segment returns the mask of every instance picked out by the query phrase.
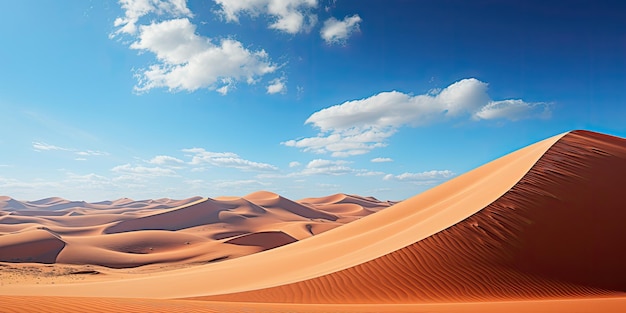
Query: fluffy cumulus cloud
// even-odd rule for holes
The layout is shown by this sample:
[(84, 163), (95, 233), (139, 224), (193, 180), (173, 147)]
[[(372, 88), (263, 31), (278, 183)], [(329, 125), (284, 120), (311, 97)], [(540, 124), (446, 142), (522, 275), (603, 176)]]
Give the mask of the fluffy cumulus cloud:
[(544, 103), (531, 103), (514, 99), (493, 101), (487, 93), (488, 84), (471, 77), (454, 83), (443, 89), (420, 95), (412, 95), (396, 91), (382, 92), (364, 99), (349, 101), (323, 109), (311, 115), (305, 122), (319, 129), (320, 133), (315, 137), (303, 138), (285, 141), (281, 144), (316, 153), (330, 153), (336, 157), (342, 157), (367, 153), (375, 148), (386, 146), (385, 141), (403, 126), (417, 127), (430, 123), (465, 117), (476, 120), (503, 119), (516, 120), (525, 118), (549, 116), (549, 106)]
[(325, 21), (320, 33), (321, 36), (327, 44), (345, 43), (351, 34), (359, 30), (359, 25), (362, 20), (359, 15), (355, 15), (351, 16), (347, 16), (342, 20), (337, 20), (336, 18), (332, 17)]
[(286, 88), (285, 79), (283, 78), (278, 78), (273, 80), (272, 80), (268, 86), (267, 87), (267, 93), (269, 94), (284, 93), (286, 92)]
[(201, 148), (192, 148), (190, 149), (183, 149), (182, 151), (189, 154), (192, 158), (189, 164), (196, 165), (210, 165), (220, 167), (234, 168), (247, 171), (276, 171), (279, 169), (275, 166), (270, 164), (251, 161), (242, 158), (237, 154), (229, 152), (211, 152)]
[(158, 155), (160, 156), (155, 156), (155, 157), (148, 161), (148, 163), (152, 164), (161, 165), (180, 165), (185, 163), (184, 161), (174, 157), (163, 155)]
[(135, 89), (140, 92), (155, 88), (164, 87), (174, 91), (184, 90), (191, 91), (203, 88), (219, 89), (223, 94), (228, 93), (228, 86), (238, 81), (244, 81), (252, 85), (260, 77), (276, 70), (277, 66), (270, 61), (267, 53), (263, 50), (252, 51), (244, 47), (241, 42), (231, 39), (224, 39), (214, 44), (210, 38), (201, 36), (196, 33), (196, 26), (186, 18), (181, 18), (141, 26), (138, 38), (130, 47), (142, 51), (149, 51), (155, 54), (160, 63), (151, 66), (138, 74), (139, 82)]
[(237, 82), (254, 84), (264, 76), (275, 71), (278, 67), (263, 49), (250, 49), (235, 39), (214, 39), (198, 34), (196, 25), (189, 20), (194, 16), (187, 6), (186, 0), (119, 0), (125, 15), (116, 19), (114, 25), (118, 28), (111, 37), (128, 36), (132, 38), (130, 48), (142, 52), (149, 52), (156, 57), (157, 62), (146, 68), (137, 70), (135, 75), (138, 80), (135, 92), (145, 92), (155, 88), (166, 88), (172, 91), (193, 91), (206, 88), (225, 94), (233, 90)]
[(186, 0), (118, 0), (124, 12), (124, 17), (116, 18), (113, 25), (118, 28), (115, 34), (135, 34), (137, 31), (137, 24), (140, 18), (149, 14), (166, 15), (178, 17), (184, 16), (191, 17), (193, 16), (192, 12), (186, 7)]
[(267, 15), (271, 17), (271, 21), (268, 27), (274, 29), (287, 33), (292, 34), (309, 31), (317, 22), (317, 15), (311, 11), (318, 6), (318, 0), (216, 0), (214, 1), (221, 7), (219, 12), (227, 21), (238, 22), (240, 14), (246, 14), (255, 17), (261, 15)]
[(422, 185), (428, 185), (438, 183), (447, 180), (455, 175), (452, 171), (446, 170), (432, 170), (419, 173), (405, 173), (397, 175), (388, 174), (383, 177), (384, 180), (392, 180), (406, 182), (410, 182)]
[[(199, 33), (194, 20), (194, 14), (187, 6), (187, 0), (118, 0), (124, 13), (114, 21), (115, 30), (110, 37), (121, 38), (130, 43), (130, 48), (140, 52), (153, 54), (157, 60), (153, 64), (135, 70), (135, 76), (138, 81), (134, 89), (138, 94), (157, 88), (165, 88), (172, 92), (183, 91), (195, 91), (199, 89), (210, 89), (224, 95), (235, 90), (238, 83), (255, 84), (281, 67), (274, 63), (263, 48), (253, 48), (222, 33), (219, 39), (207, 37)], [(307, 33), (314, 28), (318, 20), (317, 12), (319, 0), (214, 0), (218, 8), (214, 13), (223, 17), (224, 22), (238, 22), (241, 15), (254, 17), (262, 16), (271, 20), (268, 27), (288, 34)], [(343, 43), (353, 32), (358, 31), (361, 18), (356, 14), (340, 20), (330, 17), (324, 24), (320, 33), (328, 44)], [(282, 77), (271, 80), (266, 86), (268, 94), (286, 93), (286, 79)]]

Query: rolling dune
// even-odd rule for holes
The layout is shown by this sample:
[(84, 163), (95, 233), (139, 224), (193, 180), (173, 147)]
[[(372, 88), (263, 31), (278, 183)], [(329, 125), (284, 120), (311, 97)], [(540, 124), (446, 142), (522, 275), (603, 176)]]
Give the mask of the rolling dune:
[[(0, 262), (28, 262), (99, 265), (114, 268), (128, 268), (152, 264), (189, 264), (210, 263), (235, 258), (285, 245), (329, 230), (354, 219), (353, 215), (344, 218), (340, 213), (334, 214), (318, 209), (313, 205), (295, 202), (269, 192), (257, 192), (241, 198), (212, 199), (197, 197), (181, 200), (162, 199), (136, 201), (128, 198), (92, 203), (54, 198), (23, 202), (7, 197), (0, 198), (0, 205), (3, 209), (0, 219)], [(389, 203), (372, 200), (371, 205), (375, 209), (361, 212), (359, 218), (389, 206)], [(346, 195), (336, 195), (345, 202), (360, 201), (357, 197)]]
[[(96, 307), (96, 303), (133, 310), (158, 310), (174, 304), (183, 311), (198, 311), (355, 312), (494, 312), (585, 311), (622, 312), (626, 307), (626, 212), (621, 193), (626, 185), (626, 139), (585, 131), (574, 131), (547, 139), (502, 157), (407, 200), (397, 203), (343, 194), (292, 201), (270, 192), (258, 192), (239, 198), (196, 199), (174, 207), (126, 212), (120, 220), (112, 221), (103, 213), (103, 225), (91, 226), (100, 233), (63, 238), (55, 229), (68, 231), (61, 221), (72, 216), (7, 214), (0, 216), (0, 254), (32, 242), (42, 242), (57, 262), (82, 253), (106, 256), (112, 253), (124, 260), (130, 253), (143, 262), (123, 263), (121, 267), (145, 264), (180, 264), (202, 261), (203, 265), (133, 275), (115, 280), (115, 270), (108, 271), (109, 279), (50, 285), (17, 284), (0, 286), (0, 298), (10, 311), (32, 301), (44, 301), (48, 307), (71, 310), (83, 302)], [(33, 210), (30, 206), (12, 202), (20, 210)], [(64, 203), (56, 199), (29, 204)], [(37, 228), (47, 220), (50, 228)], [(67, 263), (89, 263), (87, 259)], [(198, 255), (189, 251), (206, 251)]]

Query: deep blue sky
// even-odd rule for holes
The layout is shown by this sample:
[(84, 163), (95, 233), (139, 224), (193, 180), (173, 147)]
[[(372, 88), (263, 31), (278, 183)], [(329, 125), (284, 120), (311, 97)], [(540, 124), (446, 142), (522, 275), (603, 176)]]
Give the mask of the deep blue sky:
[(255, 0), (250, 7), (233, 0), (187, 0), (64, 1), (37, 1), (0, 2), (0, 111), (4, 117), (0, 129), (0, 193), (27, 201), (55, 195), (78, 200), (242, 195), (264, 188), (294, 199), (343, 192), (396, 200), (405, 198), (533, 142), (574, 129), (587, 129), (624, 137), (626, 133), (626, 4), (622, 1), (371, 1)]

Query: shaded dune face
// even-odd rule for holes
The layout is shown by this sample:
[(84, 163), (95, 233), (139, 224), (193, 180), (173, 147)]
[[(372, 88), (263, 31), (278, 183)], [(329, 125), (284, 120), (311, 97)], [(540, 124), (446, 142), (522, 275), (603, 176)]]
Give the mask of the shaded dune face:
[(22, 262), (53, 263), (56, 261), (58, 255), (65, 246), (65, 242), (60, 239), (57, 235), (46, 229), (40, 228), (8, 235), (0, 236), (0, 262)]
[(206, 297), (201, 299), (221, 301), (311, 303), (414, 303), (428, 301), (442, 302), (556, 298), (575, 296), (606, 296), (626, 293), (626, 246), (626, 208), (623, 203), (623, 189), (626, 184), (626, 140), (605, 135), (583, 131), (574, 131), (564, 136), (545, 153), (524, 177), (507, 192), (491, 204), (461, 222), (402, 249), (350, 268), (315, 278), (285, 285), (252, 291)]
[(172, 210), (165, 212), (129, 220), (122, 221), (112, 226), (105, 229), (104, 233), (109, 234), (119, 233), (132, 231), (149, 230), (168, 230), (173, 231), (201, 225), (215, 223), (220, 221), (219, 216), (219, 212), (229, 210), (235, 206), (229, 206), (221, 205), (209, 199), (203, 202), (185, 207)]
[(281, 231), (269, 231), (267, 232), (262, 232), (254, 233), (243, 235), (239, 237), (225, 241), (225, 243), (230, 244), (240, 245), (247, 246), (257, 246), (262, 248), (262, 250), (268, 250), (291, 243), (296, 242), (296, 239)]

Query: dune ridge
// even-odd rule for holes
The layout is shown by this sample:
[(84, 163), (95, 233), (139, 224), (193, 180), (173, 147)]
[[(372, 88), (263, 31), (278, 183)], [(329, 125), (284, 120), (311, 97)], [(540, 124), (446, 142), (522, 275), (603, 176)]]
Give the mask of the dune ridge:
[(619, 295), (626, 296), (626, 272), (622, 269), (626, 261), (626, 250), (622, 245), (626, 239), (626, 210), (622, 205), (620, 192), (626, 184), (626, 140), (584, 131), (576, 131), (566, 135), (547, 151), (521, 180), (504, 195), (467, 219), (407, 247), (354, 267), (312, 279), (267, 289), (203, 298), (209, 300), (230, 301), (314, 303), (386, 303), (447, 302)]

